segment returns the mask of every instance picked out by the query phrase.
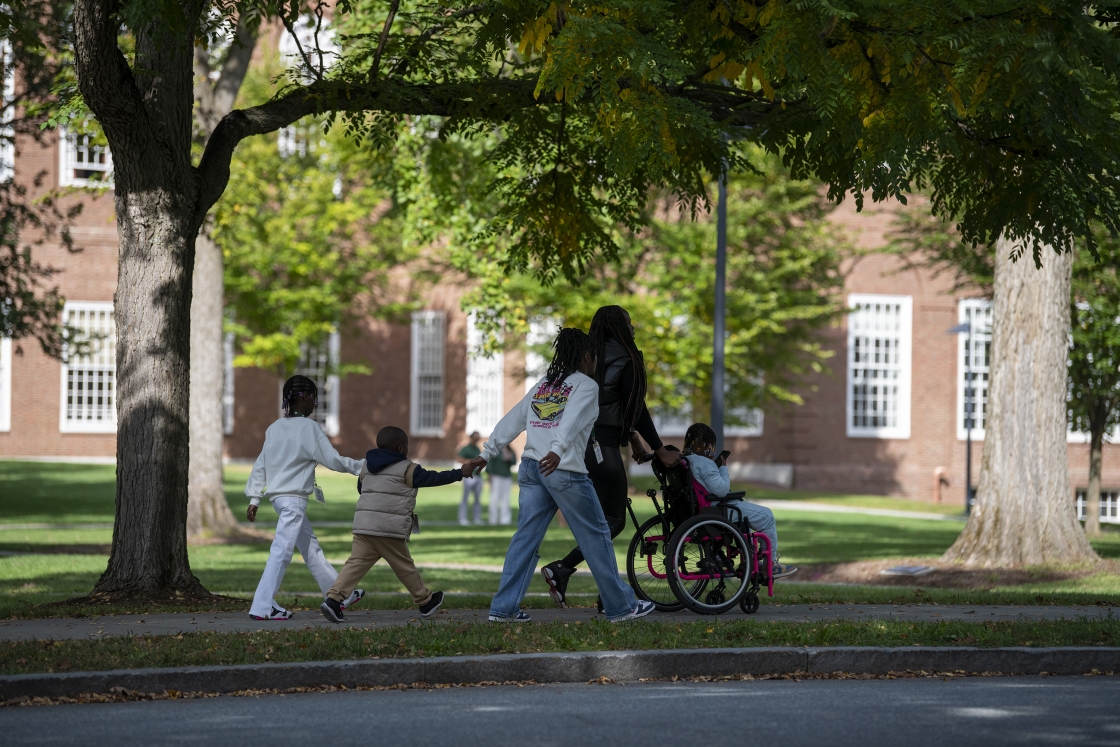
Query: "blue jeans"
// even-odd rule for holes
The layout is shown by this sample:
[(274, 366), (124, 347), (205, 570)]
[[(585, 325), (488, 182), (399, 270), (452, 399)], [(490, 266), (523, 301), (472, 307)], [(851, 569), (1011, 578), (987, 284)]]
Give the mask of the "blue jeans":
[(778, 542), (775, 517), (769, 508), (742, 500), (730, 502), (729, 505), (738, 507), (744, 517), (749, 523), (752, 530), (764, 534), (770, 539), (772, 552), (777, 553)]
[(546, 477), (540, 474), (537, 461), (523, 458), (518, 474), (520, 491), (518, 525), (505, 559), (499, 590), (491, 602), (490, 615), (504, 617), (516, 615), (539, 561), (539, 547), (550, 523), (558, 509), (562, 511), (597, 583), (605, 613), (611, 619), (622, 617), (637, 608), (637, 601), (631, 588), (620, 579), (609, 529), (599, 501), (589, 478), (585, 474), (558, 469)]

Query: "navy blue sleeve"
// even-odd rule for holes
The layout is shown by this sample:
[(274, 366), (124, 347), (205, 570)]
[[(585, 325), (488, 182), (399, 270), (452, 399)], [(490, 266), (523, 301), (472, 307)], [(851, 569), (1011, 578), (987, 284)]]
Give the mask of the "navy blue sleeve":
[(462, 474), (461, 469), (453, 469), (439, 472), (426, 470), (418, 464), (413, 474), (413, 488), (420, 488), (433, 487), (451, 484), (462, 480)]
[(359, 476), (357, 480), (357, 490), (359, 494), (360, 495), (362, 491), (362, 478)]

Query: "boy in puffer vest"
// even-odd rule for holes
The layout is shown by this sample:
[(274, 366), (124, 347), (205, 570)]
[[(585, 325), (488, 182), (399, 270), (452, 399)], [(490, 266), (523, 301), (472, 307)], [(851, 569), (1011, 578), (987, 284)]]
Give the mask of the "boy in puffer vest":
[(354, 515), (352, 552), (321, 606), (322, 613), (330, 621), (340, 623), (344, 620), (342, 603), (376, 562), (383, 557), (418, 605), (422, 617), (428, 618), (437, 612), (444, 598), (443, 591), (431, 592), (424, 584), (407, 547), (408, 536), (414, 531), (416, 496), (419, 488), (442, 486), (460, 481), (471, 473), (474, 467), (464, 464), (461, 468), (438, 472), (428, 471), (407, 459), (408, 437), (402, 429), (388, 425), (379, 431), (376, 440), (377, 448), (368, 451), (358, 481), (359, 498)]

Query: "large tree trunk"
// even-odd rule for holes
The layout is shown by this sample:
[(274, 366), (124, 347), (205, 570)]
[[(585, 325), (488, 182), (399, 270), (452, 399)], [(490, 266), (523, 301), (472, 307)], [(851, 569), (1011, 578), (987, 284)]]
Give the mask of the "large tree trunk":
[(190, 394), (190, 467), (187, 536), (193, 538), (206, 532), (228, 535), (239, 531), (239, 526), (225, 498), (223, 483), (223, 401), (224, 350), (222, 336), (223, 268), (221, 250), (204, 231), (197, 237), (191, 313)]
[(1077, 521), (1068, 471), (1065, 406), (1072, 252), (1059, 255), (1044, 247), (1042, 269), (1036, 269), (1028, 251), (1017, 263), (1009, 258), (1014, 245), (1001, 238), (996, 247), (989, 414), (986, 425), (981, 469), (975, 505), (965, 530), (944, 557), (973, 566), (998, 567), (1084, 562), (1097, 559)]
[(1103, 434), (1103, 420), (1101, 424), (1093, 423), (1090, 439), (1090, 452), (1089, 475), (1085, 501), (1085, 516), (1084, 530), (1086, 535), (1095, 537), (1101, 535), (1100, 516), (1100, 498)]
[(143, 596), (148, 598), (205, 595), (206, 591), (190, 571), (186, 538), (188, 463), (190, 304), (195, 239), (202, 221), (198, 205), (199, 184), (191, 164), (193, 26), (175, 32), (157, 18), (135, 34), (135, 70), (116, 47), (120, 25), (114, 2), (87, 0), (74, 5), (75, 67), (82, 95), (101, 123), (114, 156), (114, 200), (119, 239), (118, 286), (116, 295), (117, 475), (113, 544), (107, 568), (91, 593), (95, 597)]
[[(194, 273), (194, 292), (191, 309), (191, 345), (190, 476), (187, 533), (191, 539), (209, 533), (226, 536), (243, 534), (225, 499), (223, 483), (223, 335), (223, 264), (221, 250), (204, 229), (197, 239)], [(209, 50), (203, 45), (196, 46), (194, 52), (195, 136), (204, 143), (221, 119), (231, 111), (251, 61), (257, 37), (246, 29), (243, 17), (237, 28), (237, 40), (230, 48), (216, 82), (211, 82), (212, 70)]]

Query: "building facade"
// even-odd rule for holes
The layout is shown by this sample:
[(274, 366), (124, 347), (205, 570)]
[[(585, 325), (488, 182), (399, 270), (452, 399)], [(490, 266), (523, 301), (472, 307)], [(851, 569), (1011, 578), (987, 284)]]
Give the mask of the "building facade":
[[(952, 293), (950, 279), (905, 266), (897, 257), (863, 252), (847, 268), (845, 294), (850, 312), (842, 323), (824, 333), (831, 371), (805, 381), (803, 406), (778, 406), (756, 414), (751, 425), (729, 432), (727, 441), (738, 478), (809, 490), (890, 495), (960, 504), (964, 502), (966, 432), (971, 421), (974, 485), (982, 457), (990, 347), (990, 301)], [(62, 363), (43, 354), (34, 341), (0, 341), (0, 458), (111, 459), (115, 453), (115, 375), (113, 301), (116, 285), (117, 242), (110, 186), (97, 193), (83, 188), (111, 183), (111, 153), (64, 133), (40, 143), (23, 142), (14, 154), (14, 176), (34, 191), (61, 188), (72, 192), (61, 201), (82, 202), (83, 210), (73, 230), (77, 254), (49, 241), (34, 249), (35, 259), (63, 271), (55, 278), (66, 300), (65, 323), (87, 332), (94, 341), (88, 354)], [(478, 343), (470, 319), (458, 308), (463, 285), (449, 280), (433, 289), (408, 324), (365, 321), (354, 332), (334, 336), (322, 350), (308, 350), (299, 370), (317, 380), (322, 389), (320, 423), (342, 453), (358, 456), (370, 447), (379, 428), (393, 423), (410, 431), (416, 459), (450, 461), (471, 430), (486, 432), (525, 393), (526, 355), (516, 351), (489, 359), (471, 355)], [(226, 454), (232, 459), (252, 459), (258, 453), (266, 426), (278, 416), (280, 381), (272, 371), (226, 368)], [(862, 250), (883, 247), (899, 206), (873, 206), (858, 214), (849, 200), (830, 215), (831, 224)], [(1116, 492), (1120, 485), (1120, 444), (1106, 443), (1104, 456), (1105, 520), (1118, 521)], [(1068, 446), (1072, 496), (1087, 483), (1088, 445), (1073, 435)], [(373, 368), (370, 375), (329, 376), (332, 364), (362, 361)], [(686, 422), (661, 421), (665, 438), (679, 443)], [(964, 321), (972, 323), (972, 336), (947, 332)], [(972, 409), (968, 411), (968, 375), (972, 383)]]

